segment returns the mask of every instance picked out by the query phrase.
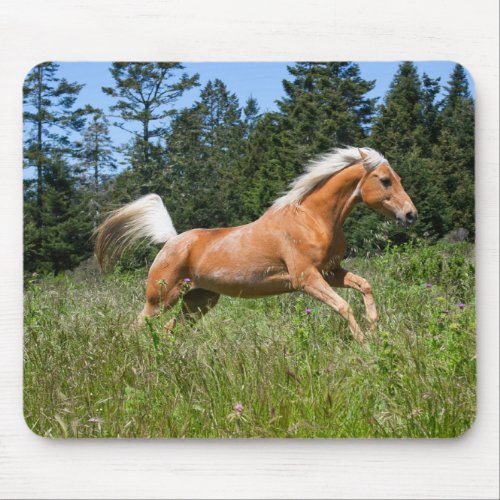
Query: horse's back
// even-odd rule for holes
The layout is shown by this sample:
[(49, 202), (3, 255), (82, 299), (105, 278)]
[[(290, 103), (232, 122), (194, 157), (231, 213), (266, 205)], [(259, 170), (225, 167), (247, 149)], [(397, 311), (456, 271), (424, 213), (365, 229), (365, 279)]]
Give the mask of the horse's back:
[(268, 295), (290, 291), (284, 268), (275, 244), (263, 232), (255, 222), (246, 225), (226, 228), (210, 229), (195, 229), (179, 235), (164, 247), (166, 259), (182, 260), (186, 270), (195, 286), (227, 295), (246, 297)]

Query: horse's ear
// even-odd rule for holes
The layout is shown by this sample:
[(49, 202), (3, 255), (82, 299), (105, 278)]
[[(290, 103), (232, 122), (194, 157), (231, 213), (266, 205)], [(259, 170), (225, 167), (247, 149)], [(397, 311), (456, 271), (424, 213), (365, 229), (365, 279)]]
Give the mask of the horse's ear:
[(367, 154), (360, 148), (358, 148), (358, 150), (362, 161), (363, 159), (363, 161), (367, 158)]

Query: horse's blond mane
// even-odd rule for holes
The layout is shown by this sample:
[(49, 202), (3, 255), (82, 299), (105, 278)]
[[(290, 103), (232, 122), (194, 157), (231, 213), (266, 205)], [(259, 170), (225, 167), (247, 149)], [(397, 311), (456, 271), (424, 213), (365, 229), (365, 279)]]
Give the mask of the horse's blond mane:
[(380, 153), (370, 148), (358, 148), (350, 146), (345, 148), (338, 148), (309, 162), (305, 168), (305, 172), (291, 183), (289, 191), (274, 201), (272, 208), (279, 209), (289, 205), (299, 205), (304, 198), (308, 194), (317, 186), (328, 178), (347, 167), (356, 163), (362, 163), (366, 170), (370, 171), (387, 161)]

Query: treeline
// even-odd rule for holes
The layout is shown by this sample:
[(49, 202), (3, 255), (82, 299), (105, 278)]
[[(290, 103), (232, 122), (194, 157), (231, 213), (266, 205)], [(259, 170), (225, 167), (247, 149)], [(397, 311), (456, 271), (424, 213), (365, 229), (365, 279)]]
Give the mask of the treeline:
[[(357, 63), (298, 63), (288, 67), (289, 78), (283, 81), (284, 97), (277, 101), (278, 111), (261, 113), (257, 101), (250, 97), (243, 105), (219, 78), (202, 87), (198, 99), (188, 108), (175, 107), (184, 92), (199, 85), (199, 75), (186, 75), (180, 63), (112, 63), (110, 70), (115, 85), (101, 89), (115, 100), (109, 111), (88, 106), (75, 109), (75, 102), (83, 85), (60, 78), (56, 63), (43, 63), (32, 70), (24, 82), (24, 165), (33, 171), (24, 185), (24, 226), (25, 272), (58, 272), (73, 268), (92, 254), (91, 233), (106, 212), (151, 191), (161, 195), (178, 231), (199, 227), (212, 227), (242, 224), (258, 218), (311, 158), (340, 145), (373, 146), (385, 155), (402, 178), (420, 213), (412, 233), (436, 240), (458, 229), (471, 240), (474, 236), (474, 106), (464, 68), (457, 64), (441, 90), (441, 81), (418, 73), (414, 63), (402, 62), (382, 103), (367, 96), (376, 83), (362, 78)], [(396, 243), (407, 240), (409, 234), (360, 205), (346, 223), (346, 232), (352, 251), (367, 252), (383, 247), (388, 239)], [(131, 131), (131, 140), (124, 146), (113, 145), (109, 131), (112, 125)], [(117, 156), (122, 158), (126, 167), (117, 170)]]

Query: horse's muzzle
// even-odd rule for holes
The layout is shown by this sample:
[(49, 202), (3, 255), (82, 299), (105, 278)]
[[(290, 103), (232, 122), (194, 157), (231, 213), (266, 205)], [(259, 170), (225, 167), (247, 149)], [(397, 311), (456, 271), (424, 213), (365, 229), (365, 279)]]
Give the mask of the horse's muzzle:
[(413, 224), (416, 220), (418, 214), (416, 210), (412, 210), (410, 211), (405, 212), (407, 213), (402, 213), (398, 214), (396, 218), (399, 223), (404, 226), (408, 226)]

